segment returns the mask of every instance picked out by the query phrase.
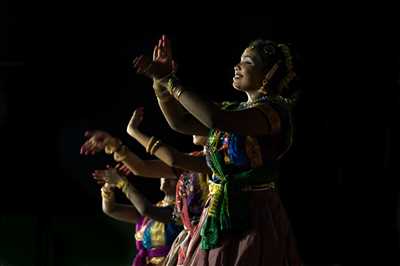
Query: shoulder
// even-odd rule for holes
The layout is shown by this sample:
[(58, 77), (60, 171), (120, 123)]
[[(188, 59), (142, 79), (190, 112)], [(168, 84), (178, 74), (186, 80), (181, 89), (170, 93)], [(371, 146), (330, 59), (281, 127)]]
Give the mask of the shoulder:
[(267, 103), (263, 103), (253, 107), (254, 109), (259, 111), (262, 113), (270, 127), (272, 132), (270, 133), (274, 134), (279, 132), (281, 127), (281, 118), (279, 112), (274, 106)]

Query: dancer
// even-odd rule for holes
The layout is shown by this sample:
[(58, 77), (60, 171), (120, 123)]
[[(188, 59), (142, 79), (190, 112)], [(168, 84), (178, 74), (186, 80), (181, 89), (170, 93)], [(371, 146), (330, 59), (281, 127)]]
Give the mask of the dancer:
[(301, 265), (286, 212), (281, 202), (277, 188), (279, 162), (291, 146), (293, 129), (290, 110), (291, 100), (287, 96), (289, 84), (294, 77), (292, 60), (288, 46), (270, 41), (258, 40), (253, 42), (244, 50), (239, 62), (234, 68), (233, 87), (247, 96), (247, 102), (236, 103), (224, 102), (220, 106), (204, 99), (182, 85), (173, 70), (174, 66), (169, 40), (164, 35), (154, 49), (153, 61), (144, 55), (134, 59), (134, 66), (138, 72), (156, 80), (159, 85), (155, 90), (161, 110), (172, 128), (186, 134), (208, 136), (206, 151), (207, 164), (213, 173), (210, 179), (210, 197), (200, 221), (201, 230), (192, 238), (184, 265)]

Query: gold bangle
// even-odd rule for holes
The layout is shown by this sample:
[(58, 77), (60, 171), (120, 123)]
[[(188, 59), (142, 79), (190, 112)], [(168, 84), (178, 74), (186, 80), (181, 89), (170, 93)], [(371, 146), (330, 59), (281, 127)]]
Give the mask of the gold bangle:
[(124, 182), (123, 186), (121, 187), (121, 191), (125, 194), (127, 194), (128, 186), (129, 188), (130, 184), (129, 182)]
[(172, 76), (168, 78), (167, 85), (166, 87), (170, 94), (173, 95), (173, 92), (174, 88), (178, 86), (179, 82), (178, 78), (174, 75), (172, 75)]
[(179, 87), (177, 86), (172, 89), (173, 95), (175, 98), (175, 99), (179, 100), (179, 98), (184, 91), (182, 87)]
[(118, 180), (116, 184), (117, 187), (122, 190), (125, 188), (123, 187), (126, 187), (128, 183), (127, 181), (121, 178), (121, 179)]
[(105, 151), (107, 154), (111, 154), (113, 153), (121, 147), (122, 143), (120, 140), (112, 137), (111, 137), (106, 140)]
[(119, 162), (125, 160), (127, 158), (128, 148), (124, 145), (122, 145), (118, 150), (114, 152), (113, 157), (115, 161)]
[(154, 144), (150, 150), (150, 155), (153, 155), (158, 149), (161, 145), (162, 144), (160, 139), (158, 139)]
[(156, 140), (154, 136), (150, 137), (150, 138), (146, 146), (146, 152), (149, 152), (155, 140)]
[(110, 200), (113, 198), (112, 192), (104, 192), (102, 189), (101, 191), (101, 195), (103, 199)]

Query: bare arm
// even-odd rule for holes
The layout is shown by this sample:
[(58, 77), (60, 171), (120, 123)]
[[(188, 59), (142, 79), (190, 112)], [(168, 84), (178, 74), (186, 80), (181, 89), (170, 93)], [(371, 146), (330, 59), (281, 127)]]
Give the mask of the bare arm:
[(146, 216), (150, 218), (161, 222), (166, 223), (170, 222), (172, 217), (173, 207), (158, 207), (153, 205), (142, 195), (139, 192), (134, 186), (127, 182), (122, 188), (122, 190), (126, 196), (135, 207), (142, 216)]
[[(112, 186), (116, 186), (121, 189), (124, 194), (133, 205), (132, 209), (125, 208), (120, 205), (115, 205), (115, 202), (112, 201), (112, 197), (105, 196), (102, 188), (103, 204), (103, 209), (105, 213), (110, 214), (115, 218), (129, 221), (136, 220), (141, 216), (145, 216), (161, 222), (168, 222), (171, 220), (173, 208), (169, 207), (158, 207), (153, 205), (131, 184), (128, 181), (125, 177), (118, 174), (116, 168), (104, 170), (95, 170), (94, 175), (95, 179), (105, 182)], [(110, 201), (105, 201), (104, 198), (108, 199)]]
[[(172, 59), (172, 54), (170, 41), (163, 35), (153, 52), (153, 61), (143, 56), (139, 57), (134, 63), (134, 67), (137, 69), (137, 73), (143, 73), (152, 78), (157, 79), (161, 87), (167, 88), (174, 96), (181, 105), (195, 118), (208, 129), (215, 128), (225, 131), (234, 132), (245, 135), (259, 135), (274, 134), (280, 127), (280, 122), (278, 114), (271, 109), (260, 110), (259, 108), (252, 108), (240, 111), (227, 111), (220, 108), (216, 105), (199, 97), (196, 93), (187, 90), (180, 84), (176, 80), (172, 74), (174, 71), (174, 63)], [(187, 128), (183, 122), (187, 122), (178, 114), (179, 108), (176, 103), (168, 98), (163, 91), (159, 91), (158, 98), (163, 98), (163, 105), (162, 109), (170, 123), (176, 115), (179, 123), (174, 124), (175, 129), (182, 132), (186, 132)], [(206, 136), (202, 133), (208, 130), (202, 130), (195, 134)], [(190, 126), (194, 125), (191, 119), (187, 121)], [(165, 76), (169, 72), (171, 76)], [(201, 128), (196, 125), (195, 129)], [(177, 111), (172, 114), (172, 110)]]
[(200, 122), (191, 114), (176, 100), (162, 87), (158, 81), (154, 80), (153, 85), (154, 90), (157, 97), (158, 104), (167, 122), (172, 129), (183, 134), (192, 135), (197, 135), (208, 136), (209, 129)]
[(121, 204), (116, 204), (115, 199), (114, 191), (109, 187), (107, 183), (101, 188), (102, 198), (102, 209), (105, 214), (117, 220), (129, 223), (135, 223), (139, 220), (140, 216), (139, 212), (132, 206)]
[(167, 165), (161, 161), (157, 160), (143, 160), (121, 143), (119, 139), (113, 137), (106, 132), (102, 131), (95, 131), (89, 132), (86, 135), (91, 137), (82, 145), (81, 150), (81, 154), (93, 154), (100, 151), (104, 149), (107, 153), (111, 154), (122, 148), (124, 149), (124, 156), (122, 161), (127, 168), (136, 175), (158, 178), (162, 177), (169, 178), (176, 178), (176, 175), (172, 169)]
[(129, 151), (125, 154), (127, 155), (125, 159), (121, 161), (124, 165), (128, 167), (131, 172), (136, 175), (145, 177), (158, 178), (164, 177), (165, 178), (177, 178), (175, 173), (170, 166), (163, 162), (159, 160), (143, 160), (138, 157), (135, 153)]
[(217, 128), (224, 131), (233, 132), (245, 135), (264, 135), (276, 132), (273, 130), (280, 127), (280, 120), (278, 115), (272, 108), (264, 107), (262, 110), (258, 108), (254, 108), (238, 111), (230, 111), (224, 110), (212, 103), (205, 100), (192, 91), (186, 90), (180, 85), (178, 85), (183, 91), (178, 98), (180, 103), (195, 117), (208, 128)]
[(147, 151), (156, 156), (163, 162), (170, 167), (187, 169), (192, 171), (199, 172), (207, 174), (211, 172), (206, 163), (205, 159), (201, 157), (197, 157), (186, 154), (177, 150), (173, 147), (164, 143), (160, 140), (156, 140), (154, 137), (150, 137), (139, 130), (138, 127), (141, 122), (143, 118), (143, 109), (138, 108), (133, 114), (128, 124), (127, 129), (127, 133), (139, 142)]

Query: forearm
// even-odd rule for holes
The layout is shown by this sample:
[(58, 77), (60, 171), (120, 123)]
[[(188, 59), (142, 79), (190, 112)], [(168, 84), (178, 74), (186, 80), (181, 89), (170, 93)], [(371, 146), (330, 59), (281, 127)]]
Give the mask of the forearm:
[(159, 82), (154, 82), (153, 86), (157, 99), (160, 108), (167, 122), (172, 129), (183, 134), (192, 135), (194, 134), (199, 135), (208, 135), (208, 129), (203, 125), (191, 114), (175, 99), (171, 96), (165, 87)]
[(210, 128), (214, 128), (216, 124), (218, 124), (219, 117), (224, 111), (217, 106), (213, 103), (204, 99), (197, 94), (189, 90), (185, 90), (185, 88), (179, 85), (183, 91), (178, 98), (180, 104), (198, 120), (205, 126), (210, 129)]
[(173, 96), (175, 99), (166, 101), (166, 105), (167, 104), (174, 101), (176, 105), (181, 105), (197, 120), (206, 128), (208, 134), (209, 129), (214, 127), (214, 125), (219, 116), (223, 112), (218, 106), (211, 102), (204, 99), (197, 94), (191, 91), (186, 89), (179, 81), (176, 77), (172, 76), (170, 78), (160, 81), (160, 85), (164, 86), (170, 93), (169, 97)]
[(119, 148), (116, 148), (113, 154), (114, 159), (119, 162), (123, 163), (133, 174), (145, 177), (158, 178), (162, 177), (169, 178), (176, 178), (174, 171), (168, 166), (160, 160), (143, 160), (136, 155), (136, 154), (129, 150), (126, 146), (121, 144)]
[(152, 205), (134, 186), (127, 182), (125, 182), (121, 189), (122, 191), (139, 213), (140, 215), (149, 217), (158, 221), (165, 222), (169, 222), (172, 217), (172, 211), (168, 209), (164, 208), (160, 208)]
[(158, 103), (161, 110), (169, 126), (174, 130), (180, 133), (188, 135), (198, 134), (199, 130), (194, 128), (189, 121), (196, 121), (196, 119), (189, 113), (185, 109), (182, 105), (173, 98), (167, 101), (163, 101), (158, 98)]
[(115, 208), (116, 204), (114, 198), (115, 197), (105, 198), (103, 195), (102, 200), (102, 208), (103, 212), (107, 214), (112, 213), (112, 212)]
[(128, 167), (131, 172), (136, 175), (142, 176), (146, 176), (146, 165), (145, 161), (140, 158), (134, 153), (132, 151), (128, 150), (125, 157), (121, 162)]
[(271, 129), (279, 129), (279, 115), (269, 106), (265, 105), (261, 105), (242, 110), (232, 111), (224, 110), (215, 104), (204, 99), (192, 91), (186, 89), (180, 84), (171, 84), (174, 82), (170, 80), (169, 91), (181, 104), (188, 111), (206, 127), (210, 129), (216, 128), (223, 131), (232, 132), (244, 135), (261, 135), (272, 134), (275, 132)]
[(141, 215), (146, 215), (148, 210), (151, 205), (151, 203), (132, 185), (128, 182), (127, 181), (121, 189), (127, 198), (133, 205), (140, 214)]
[[(133, 129), (131, 132), (132, 136), (140, 142), (146, 149), (151, 155), (154, 155), (167, 165), (172, 168), (180, 168), (189, 170), (197, 172), (209, 173), (210, 171), (204, 159), (200, 157), (195, 157), (179, 151), (173, 147), (165, 143), (160, 140), (153, 137), (148, 136), (137, 129)], [(167, 175), (163, 177), (168, 177)]]
[(173, 167), (177, 166), (174, 163), (177, 157), (179, 157), (182, 153), (158, 139), (149, 136), (143, 133), (138, 129), (131, 129), (131, 136), (135, 138), (146, 150), (148, 152), (157, 157), (162, 161), (169, 166)]
[(110, 201), (106, 199), (103, 199), (102, 204), (102, 208), (104, 213), (108, 216), (114, 219), (124, 222), (133, 223), (137, 222), (140, 217), (140, 215), (137, 210), (136, 210), (131, 206), (129, 206), (121, 204), (117, 204), (113, 201), (114, 200)]

